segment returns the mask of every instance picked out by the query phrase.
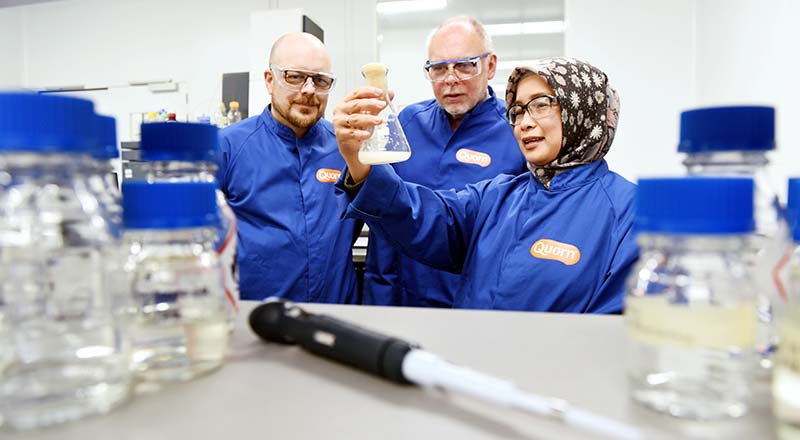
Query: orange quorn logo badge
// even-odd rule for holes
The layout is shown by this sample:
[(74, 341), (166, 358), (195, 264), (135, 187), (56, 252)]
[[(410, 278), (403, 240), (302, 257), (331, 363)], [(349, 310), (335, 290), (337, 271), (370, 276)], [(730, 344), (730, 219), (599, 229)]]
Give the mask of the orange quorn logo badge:
[(456, 153), (456, 159), (462, 163), (473, 164), (478, 165), (482, 167), (488, 167), (491, 162), (491, 157), (485, 153), (464, 148), (461, 148)]
[(559, 261), (568, 266), (576, 264), (580, 259), (580, 251), (576, 246), (547, 239), (539, 239), (534, 243), (530, 249), (530, 254), (535, 258)]
[(316, 179), (323, 183), (334, 183), (339, 179), (341, 172), (340, 170), (322, 168), (317, 170), (316, 175)]

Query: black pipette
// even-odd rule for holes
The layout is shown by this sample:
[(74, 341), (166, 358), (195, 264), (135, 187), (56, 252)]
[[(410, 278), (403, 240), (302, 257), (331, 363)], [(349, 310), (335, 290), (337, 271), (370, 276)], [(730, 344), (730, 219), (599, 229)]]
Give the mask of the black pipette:
[(612, 438), (629, 439), (642, 439), (642, 433), (634, 427), (572, 406), (564, 400), (540, 396), (522, 391), (511, 382), (489, 376), (448, 362), (405, 341), (377, 333), (325, 315), (317, 315), (306, 312), (292, 303), (278, 298), (269, 298), (250, 313), (249, 323), (254, 332), (264, 340), (287, 344), (296, 344), (313, 353), (357, 368), (399, 383), (411, 383), (427, 387), (436, 387), (449, 391), (462, 393), (503, 406), (558, 419), (566, 424)]

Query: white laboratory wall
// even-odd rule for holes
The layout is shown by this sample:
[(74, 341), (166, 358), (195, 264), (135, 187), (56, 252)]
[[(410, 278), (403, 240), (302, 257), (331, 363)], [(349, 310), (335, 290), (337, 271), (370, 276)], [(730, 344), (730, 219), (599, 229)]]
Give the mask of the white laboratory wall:
[[(132, 81), (168, 79), (187, 84), (190, 98), (188, 112), (195, 115), (213, 110), (221, 95), (221, 75), (227, 72), (248, 71), (250, 67), (251, 12), (297, 7), (323, 28), (334, 66), (341, 80), (331, 97), (328, 111), (357, 82), (347, 75), (357, 75), (357, 67), (376, 58), (374, 0), (345, 0), (332, 2), (321, 0), (230, 0), (226, 1), (196, 0), (113, 2), (102, 0), (71, 0), (0, 9), (0, 25), (9, 22), (18, 26), (0, 26), (0, 40), (12, 41), (21, 32), (21, 44), (10, 44), (9, 48), (22, 47), (22, 73), (15, 76), (4, 68), (0, 77), (16, 85), (32, 88), (83, 86), (87, 87), (126, 84)], [(3, 44), (0, 48), (0, 55), (13, 52)], [(251, 107), (251, 115), (261, 111)]]
[(434, 98), (430, 82), (425, 78), (422, 66), (427, 58), (427, 50), (425, 37), (431, 29), (411, 28), (406, 29), (380, 30), (381, 40), (379, 44), (381, 61), (389, 66), (390, 71), (388, 79), (388, 86), (396, 91), (394, 102), (397, 106), (404, 106), (419, 101)]
[(349, 91), (363, 84), (361, 74), (361, 66), (377, 60), (377, 20), (375, 12), (376, 0), (280, 0), (280, 8), (300, 7), (320, 25), (325, 31), (326, 44), (330, 51), (334, 70), (339, 78), (329, 100), (329, 114), (333, 106), (346, 96)]
[(752, 0), (705, 0), (697, 4), (697, 99), (699, 105), (761, 104), (776, 106), (777, 150), (771, 154), (773, 176), (779, 193), (785, 195), (786, 178), (800, 176), (800, 131), (796, 128), (800, 119), (800, 89), (798, 77), (800, 70), (797, 45), (800, 40), (800, 27), (796, 26), (800, 14), (800, 2), (789, 0), (756, 1)]
[(7, 8), (0, 11), (0, 89), (7, 89), (21, 86), (23, 77), (23, 46), (21, 16), (22, 12), (21, 8)]
[(270, 101), (270, 96), (265, 86), (264, 72), (269, 69), (269, 60), (263, 54), (269, 54), (274, 41), (282, 35), (302, 28), (303, 14), (301, 9), (277, 9), (279, 10), (257, 11), (251, 12), (250, 16), (249, 59), (249, 106), (255, 109), (264, 109)]
[(208, 112), (220, 98), (222, 72), (247, 71), (249, 26), (249, 11), (259, 7), (259, 1), (212, 2), (187, 0), (164, 2), (145, 0), (134, 2), (109, 2), (102, 0), (74, 0), (25, 6), (26, 71), (25, 86), (35, 88), (43, 87), (102, 86), (126, 84), (131, 81), (142, 81), (166, 79), (188, 83), (194, 100), (189, 103), (190, 111)]
[(593, 64), (605, 71), (620, 94), (621, 108), (619, 128), (608, 156), (610, 168), (632, 181), (640, 177), (659, 175), (674, 175), (682, 171), (679, 157), (676, 152), (679, 112), (695, 104), (694, 67), (694, 0), (653, 1), (631, 0), (566, 0), (565, 15), (567, 26), (565, 37), (565, 52), (567, 56), (577, 57)]

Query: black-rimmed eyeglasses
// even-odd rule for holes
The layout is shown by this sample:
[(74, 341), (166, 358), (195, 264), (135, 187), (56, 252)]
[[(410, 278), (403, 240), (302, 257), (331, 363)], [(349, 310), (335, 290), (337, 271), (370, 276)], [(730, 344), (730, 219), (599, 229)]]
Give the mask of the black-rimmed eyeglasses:
[(330, 73), (310, 71), (299, 69), (284, 68), (276, 65), (271, 65), (270, 68), (278, 79), (280, 84), (289, 89), (295, 91), (300, 91), (305, 85), (310, 77), (317, 93), (328, 93), (334, 85), (336, 79), (335, 75)]
[(507, 118), (511, 126), (517, 125), (522, 121), (524, 113), (527, 109), (528, 114), (535, 120), (545, 118), (554, 115), (555, 107), (558, 103), (556, 97), (549, 95), (543, 95), (532, 99), (523, 105), (515, 104), (508, 108), (507, 113)]
[(487, 52), (473, 57), (445, 60), (432, 62), (427, 60), (423, 67), (427, 79), (433, 82), (440, 82), (445, 80), (451, 70), (457, 80), (466, 80), (478, 76), (481, 72), (481, 59), (489, 56), (492, 52)]

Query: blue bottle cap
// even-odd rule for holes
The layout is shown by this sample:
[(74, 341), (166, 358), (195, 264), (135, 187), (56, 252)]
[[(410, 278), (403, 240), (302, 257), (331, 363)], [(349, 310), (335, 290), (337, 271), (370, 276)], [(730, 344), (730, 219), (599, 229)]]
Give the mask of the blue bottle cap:
[(690, 153), (728, 151), (766, 151), (775, 149), (775, 111), (774, 107), (758, 106), (730, 106), (703, 108), (681, 112), (679, 152)]
[(0, 152), (72, 153), (85, 153), (89, 151), (94, 140), (94, 104), (90, 101), (73, 97), (45, 95), (23, 92), (0, 92)]
[(793, 240), (798, 243), (800, 243), (800, 216), (800, 178), (790, 178), (788, 181), (788, 194), (786, 214), (786, 219), (789, 226), (791, 227)]
[(755, 227), (754, 214), (754, 186), (751, 178), (683, 177), (679, 178), (656, 178), (639, 180), (637, 189), (635, 207), (635, 226), (638, 232), (669, 234), (743, 234), (753, 232)]
[(164, 182), (150, 183), (143, 181), (125, 181), (122, 186), (123, 224), (126, 229), (178, 229), (198, 227), (216, 226), (219, 222), (216, 200), (216, 187), (215, 183), (199, 182), (192, 182), (168, 183)]
[(119, 151), (117, 146), (116, 127), (116, 123), (113, 117), (101, 115), (96, 115), (97, 142), (92, 152), (92, 156), (97, 159), (111, 159), (119, 157)]
[(145, 161), (175, 161), (198, 162), (216, 162), (219, 147), (218, 140), (218, 130), (216, 126), (200, 123), (174, 122), (161, 122), (157, 123), (144, 123), (141, 127), (141, 158)]

